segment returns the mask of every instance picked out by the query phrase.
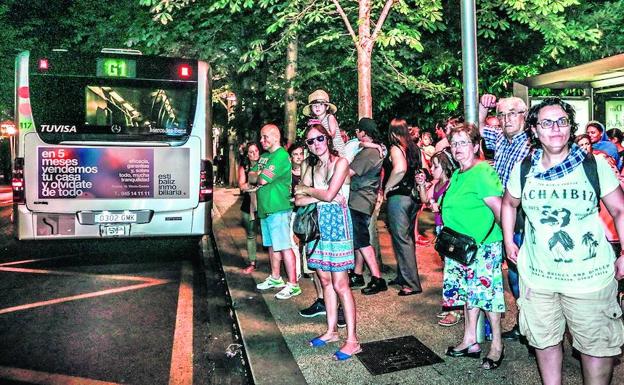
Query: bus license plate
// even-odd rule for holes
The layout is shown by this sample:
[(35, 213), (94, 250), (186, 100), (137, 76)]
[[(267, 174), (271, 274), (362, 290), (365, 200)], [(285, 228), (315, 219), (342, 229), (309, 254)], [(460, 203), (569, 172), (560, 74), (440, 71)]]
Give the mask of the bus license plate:
[(100, 227), (100, 232), (102, 236), (121, 236), (126, 234), (125, 232), (126, 226), (122, 225), (112, 226), (108, 226), (104, 225)]
[(101, 213), (95, 215), (95, 223), (136, 223), (137, 219), (137, 213)]

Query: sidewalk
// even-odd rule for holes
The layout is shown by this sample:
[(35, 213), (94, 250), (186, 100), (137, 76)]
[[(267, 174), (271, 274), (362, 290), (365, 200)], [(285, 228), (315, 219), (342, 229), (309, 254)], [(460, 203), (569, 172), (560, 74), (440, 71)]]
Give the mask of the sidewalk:
[[(413, 335), (441, 358), (444, 362), (373, 376), (357, 357), (344, 362), (334, 362), (331, 355), (339, 348), (338, 344), (315, 349), (308, 346), (307, 341), (325, 331), (325, 317), (303, 318), (297, 312), (310, 305), (316, 297), (312, 282), (303, 278), (300, 283), (304, 294), (282, 302), (274, 298), (275, 291), (260, 292), (255, 289), (255, 283), (263, 280), (269, 274), (268, 255), (259, 247), (259, 268), (252, 277), (241, 274), (239, 270), (245, 263), (245, 234), (240, 222), (238, 189), (215, 189), (213, 217), (213, 229), (222, 260), (227, 282), (247, 354), (255, 384), (259, 385), (298, 384), (322, 385), (333, 384), (379, 385), (416, 384), (541, 384), (534, 358), (529, 357), (526, 347), (517, 342), (506, 342), (505, 358), (500, 368), (490, 371), (479, 368), (481, 360), (445, 357), (447, 347), (460, 343), (462, 335), (462, 323), (452, 327), (438, 327), (435, 314), (440, 311), (442, 272), (442, 262), (431, 246), (417, 247), (419, 271), (423, 287), (423, 294), (406, 297), (397, 297), (397, 287), (389, 287), (388, 291), (372, 296), (363, 296), (358, 290), (354, 292), (358, 313), (358, 338), (363, 343)], [(566, 341), (564, 359), (564, 384), (582, 384), (579, 361), (571, 356), (571, 345)], [(394, 271), (385, 274), (386, 280), (392, 279), (396, 267), (389, 235), (383, 222), (379, 221), (378, 225), (384, 263)], [(503, 321), (503, 330), (508, 330), (514, 324), (516, 308), (508, 299), (509, 311)], [(613, 384), (624, 384), (624, 365), (618, 365), (614, 374)], [(431, 213), (424, 213), (419, 225), (426, 229), (431, 238)], [(485, 356), (490, 344), (486, 342), (481, 345)], [(387, 357), (379, 356), (380, 362), (388, 362)], [(340, 333), (343, 340), (346, 334), (343, 328)]]

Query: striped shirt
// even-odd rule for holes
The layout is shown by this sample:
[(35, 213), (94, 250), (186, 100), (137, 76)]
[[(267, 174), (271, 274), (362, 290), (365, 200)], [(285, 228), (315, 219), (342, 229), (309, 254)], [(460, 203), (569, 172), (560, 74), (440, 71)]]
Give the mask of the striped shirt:
[[(333, 147), (338, 153), (342, 157), (346, 157), (345, 144), (340, 131), (339, 127), (337, 125), (336, 131), (332, 140)], [(321, 122), (321, 125), (330, 133), (329, 122), (329, 114), (327, 114)]]
[(530, 148), (530, 141), (527, 132), (523, 131), (515, 136), (510, 140), (505, 136), (502, 130), (489, 126), (485, 126), (482, 131), (482, 136), (485, 141), (486, 148), (494, 151), (494, 167), (501, 180), (503, 187), (506, 187), (511, 171), (515, 164), (523, 159), (529, 154)]

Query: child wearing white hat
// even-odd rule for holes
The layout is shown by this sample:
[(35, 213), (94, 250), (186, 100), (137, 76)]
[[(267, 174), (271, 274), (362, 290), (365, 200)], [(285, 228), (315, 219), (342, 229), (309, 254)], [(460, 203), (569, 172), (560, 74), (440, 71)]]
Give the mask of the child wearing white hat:
[(328, 131), (331, 136), (334, 149), (338, 151), (339, 155), (343, 157), (345, 156), (345, 142), (342, 136), (336, 119), (334, 115), (337, 111), (337, 107), (329, 101), (329, 94), (325, 91), (320, 89), (315, 91), (308, 96), (308, 104), (303, 109), (303, 114), (309, 117), (319, 120), (321, 125)]

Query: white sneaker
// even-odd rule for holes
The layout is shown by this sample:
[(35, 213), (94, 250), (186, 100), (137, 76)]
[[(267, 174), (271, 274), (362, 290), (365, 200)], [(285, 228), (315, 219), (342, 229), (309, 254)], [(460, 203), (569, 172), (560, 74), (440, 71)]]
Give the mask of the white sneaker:
[(285, 287), (275, 295), (275, 298), (284, 300), (301, 294), (303, 292), (298, 284), (293, 284), (289, 282), (290, 283), (287, 283)]
[(269, 275), (263, 282), (256, 285), (256, 288), (260, 290), (265, 290), (273, 288), (281, 288), (285, 286), (287, 286), (286, 285), (282, 278), (280, 277), (276, 279)]

